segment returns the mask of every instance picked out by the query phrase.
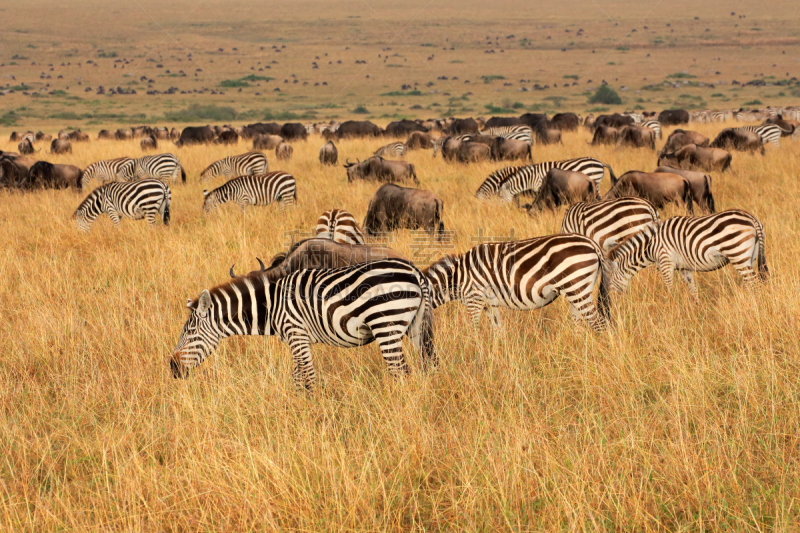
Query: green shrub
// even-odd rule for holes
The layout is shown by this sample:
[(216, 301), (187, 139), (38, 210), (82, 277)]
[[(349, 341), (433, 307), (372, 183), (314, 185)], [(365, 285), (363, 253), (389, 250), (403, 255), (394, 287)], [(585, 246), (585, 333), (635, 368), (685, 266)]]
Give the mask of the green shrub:
[(592, 104), (597, 103), (609, 105), (617, 105), (622, 104), (622, 100), (616, 91), (607, 85), (601, 85), (589, 99), (588, 102)]
[(667, 78), (679, 79), (683, 79), (696, 78), (697, 76), (690, 74), (686, 72), (677, 72), (679, 73), (674, 73), (667, 76)]
[(368, 109), (363, 105), (359, 105), (354, 109), (352, 111), (353, 113), (358, 114), (368, 114), (370, 113)]

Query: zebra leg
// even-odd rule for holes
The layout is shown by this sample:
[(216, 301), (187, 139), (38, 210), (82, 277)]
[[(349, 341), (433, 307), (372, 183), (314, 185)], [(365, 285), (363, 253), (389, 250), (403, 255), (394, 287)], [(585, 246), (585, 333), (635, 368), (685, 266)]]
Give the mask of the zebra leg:
[(148, 210), (146, 214), (145, 213), (145, 217), (147, 221), (150, 225), (155, 225), (156, 223), (156, 217), (157, 211), (155, 210)]
[(402, 338), (406, 333), (408, 325), (404, 323), (392, 322), (385, 322), (379, 318), (374, 321), (366, 324), (370, 329), (378, 343), (383, 357), (388, 366), (390, 373), (396, 377), (410, 373), (402, 348)]
[(754, 244), (755, 257), (745, 256), (747, 257), (728, 257), (729, 262), (732, 264), (742, 278), (745, 286), (750, 287), (757, 285), (760, 279), (754, 267), (757, 262), (758, 244)]
[(478, 328), (480, 321), (481, 313), (487, 306), (484, 301), (478, 294), (472, 292), (466, 295), (465, 302), (471, 320), (474, 328)]
[(119, 227), (120, 225), (120, 217), (116, 210), (112, 207), (109, 206), (107, 209), (107, 212), (115, 227)]
[(693, 272), (689, 270), (680, 270), (681, 276), (688, 286), (691, 294), (694, 298), (698, 298), (699, 296)]
[(668, 288), (672, 288), (674, 281), (674, 273), (676, 269), (676, 265), (671, 261), (663, 256), (658, 258), (658, 268), (661, 276), (664, 282)]
[(593, 298), (593, 292), (596, 282), (590, 282), (590, 283), (574, 287), (570, 287), (571, 290), (559, 289), (559, 293), (568, 301), (573, 319), (576, 325), (582, 325), (585, 321), (594, 331), (604, 331), (608, 326), (608, 322), (606, 318), (600, 314)]
[(313, 391), (315, 380), (315, 374), (308, 336), (296, 333), (291, 336), (289, 341), (289, 345), (292, 352), (294, 363), (292, 375), (298, 390), (305, 390), (309, 392)]

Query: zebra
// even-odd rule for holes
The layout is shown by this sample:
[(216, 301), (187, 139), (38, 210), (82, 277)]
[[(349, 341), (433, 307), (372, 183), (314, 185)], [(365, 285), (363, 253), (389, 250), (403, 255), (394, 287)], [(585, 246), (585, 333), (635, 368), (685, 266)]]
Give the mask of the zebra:
[(729, 110), (717, 110), (711, 112), (710, 120), (713, 122), (725, 122), (733, 119), (733, 112)]
[(175, 180), (180, 176), (185, 184), (186, 179), (186, 175), (177, 156), (167, 153), (161, 154), (144, 156), (134, 160), (133, 175), (133, 179), (160, 179), (166, 183)]
[(758, 112), (740, 111), (735, 113), (735, 117), (737, 121), (744, 122), (752, 122), (764, 120), (766, 117), (765, 113)]
[(406, 154), (407, 148), (404, 142), (394, 142), (389, 144), (382, 147), (375, 151), (373, 155), (383, 157), (402, 157)]
[(91, 164), (84, 170), (81, 183), (81, 187), (84, 187), (95, 178), (102, 182), (109, 181), (131, 181), (134, 177), (133, 169), (134, 165), (134, 159), (127, 157), (122, 157), (113, 159), (100, 161)]
[(780, 139), (782, 131), (780, 127), (774, 124), (763, 124), (756, 126), (746, 126), (735, 128), (741, 131), (747, 131), (757, 133), (760, 137), (763, 144), (771, 143), (777, 147), (780, 147)]
[(266, 157), (263, 153), (257, 152), (248, 152), (248, 153), (226, 157), (213, 163), (200, 173), (201, 182), (221, 175), (227, 177), (260, 174), (268, 172), (268, 162)]
[(169, 225), (170, 215), (171, 192), (168, 185), (158, 180), (140, 180), (131, 182), (114, 182), (105, 184), (92, 191), (77, 208), (73, 216), (77, 226), (80, 231), (88, 232), (94, 222), (101, 213), (107, 213), (115, 226), (119, 226), (121, 217), (135, 220), (146, 219), (151, 225), (156, 223), (156, 215), (160, 214), (165, 225)]
[(198, 366), (215, 350), (222, 339), (234, 335), (275, 335), (290, 347), (294, 361), (293, 378), (299, 389), (314, 390), (315, 374), (309, 344), (319, 343), (340, 347), (355, 347), (377, 341), (392, 375), (401, 375), (409, 372), (402, 349), (402, 336), (407, 335), (423, 359), (424, 367), (436, 366), (437, 360), (433, 343), (432, 315), (428, 282), (424, 275), (408, 261), (399, 259), (386, 259), (335, 269), (304, 269), (274, 280), (265, 270), (256, 271), (203, 291), (198, 298), (187, 302), (190, 314), (170, 360), (170, 366), (174, 377), (187, 378), (190, 370)]
[(527, 125), (514, 125), (510, 126), (501, 126), (489, 128), (481, 132), (481, 134), (496, 137), (502, 137), (508, 139), (521, 140), (531, 144), (533, 143), (533, 132), (531, 127)]
[(342, 209), (335, 208), (327, 211), (322, 214), (317, 221), (316, 232), (317, 237), (322, 237), (330, 239), (336, 242), (357, 245), (363, 245), (367, 243), (360, 227), (351, 213)]
[(617, 265), (612, 281), (612, 288), (620, 292), (626, 290), (630, 277), (651, 264), (656, 263), (662, 278), (669, 288), (673, 283), (674, 271), (678, 270), (688, 286), (692, 296), (697, 297), (698, 293), (694, 278), (694, 272), (706, 272), (716, 270), (731, 262), (744, 280), (745, 285), (753, 285), (757, 280), (766, 281), (769, 273), (766, 261), (764, 230), (762, 224), (751, 214), (742, 210), (734, 209), (711, 215), (696, 217), (673, 217), (661, 223), (656, 227), (649, 226), (624, 241), (610, 252), (609, 257)]
[(269, 205), (274, 201), (278, 201), (280, 210), (284, 212), (285, 206), (293, 206), (297, 199), (296, 182), (292, 175), (282, 171), (276, 171), (271, 173), (248, 176), (242, 176), (231, 179), (221, 186), (211, 191), (203, 190), (204, 199), (203, 208), (204, 212), (209, 213), (215, 211), (219, 205), (230, 201), (234, 202), (244, 210), (246, 205), (263, 206)]
[[(438, 307), (450, 301), (457, 300), (466, 305), (473, 324), (478, 325), (482, 309), (486, 309), (495, 328), (502, 327), (496, 307), (504, 307), (517, 310), (531, 310), (543, 307), (555, 300), (559, 294), (564, 296), (570, 304), (573, 317), (577, 321), (581, 318), (587, 321), (592, 328), (599, 331), (608, 327), (610, 307), (609, 290), (612, 265), (594, 241), (581, 235), (568, 234), (546, 236), (511, 242), (482, 243), (461, 255), (443, 257), (423, 271), (430, 282), (433, 308)], [(597, 307), (593, 300), (593, 289), (601, 278)]]
[(663, 139), (662, 126), (658, 120), (649, 120), (642, 123), (641, 126), (647, 128), (651, 129), (654, 133), (655, 138), (659, 140)]
[(622, 115), (631, 117), (633, 119), (635, 124), (639, 124), (643, 122), (644, 122), (645, 118), (643, 114), (642, 113), (630, 112), (626, 112)]
[[(485, 199), (497, 196), (504, 202), (517, 201), (517, 196), (524, 193), (529, 194), (535, 194), (539, 189), (548, 171), (553, 168), (565, 170), (582, 172), (594, 182), (598, 191), (604, 174), (604, 169), (608, 168), (612, 183), (616, 183), (617, 178), (610, 166), (596, 159), (587, 157), (566, 160), (543, 162), (538, 164), (519, 167), (507, 167), (491, 174), (478, 189), (476, 197)], [(516, 171), (508, 170), (514, 168), (518, 169)]]
[(636, 197), (622, 197), (598, 203), (589, 203), (583, 202), (572, 205), (565, 212), (561, 227), (561, 233), (576, 233), (590, 238), (596, 242), (606, 254), (614, 247), (630, 236), (649, 226), (655, 227), (660, 223), (660, 217), (658, 211), (651, 203), (644, 199)]

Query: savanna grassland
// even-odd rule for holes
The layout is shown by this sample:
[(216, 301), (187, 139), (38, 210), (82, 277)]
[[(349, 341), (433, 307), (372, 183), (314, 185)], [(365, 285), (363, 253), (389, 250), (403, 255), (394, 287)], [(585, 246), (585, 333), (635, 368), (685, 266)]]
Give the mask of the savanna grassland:
[[(679, 283), (669, 291), (651, 267), (634, 278), (629, 292), (613, 301), (615, 328), (600, 335), (574, 325), (562, 298), (539, 312), (503, 312), (505, 331), (493, 332), (486, 318), (473, 330), (463, 306), (452, 303), (435, 311), (435, 333), (441, 368), (427, 375), (407, 342), (412, 375), (399, 381), (390, 377), (375, 345), (350, 350), (312, 346), (321, 387), (311, 396), (294, 391), (288, 347), (271, 337), (230, 337), (186, 382), (172, 379), (167, 362), (187, 315), (185, 300), (226, 279), (232, 263), (241, 274), (284, 248), (287, 231), (309, 228), (324, 210), (339, 205), (362, 219), (375, 183), (347, 183), (342, 166), (321, 168), (316, 159), (321, 137), (294, 144), (294, 159), (270, 167), (290, 171), (298, 182), (298, 206), (282, 214), (276, 206), (242, 210), (228, 204), (212, 215), (203, 215), (199, 172), (214, 159), (246, 150), (250, 145), (173, 148), (188, 172), (188, 184), (173, 184), (172, 222), (168, 227), (124, 220), (118, 230), (103, 216), (87, 235), (78, 233), (69, 217), (84, 195), (65, 190), (0, 195), (0, 310), (4, 332), (0, 337), (0, 529), (7, 531), (93, 530), (160, 531), (328, 530), (569, 531), (791, 531), (800, 528), (798, 335), (800, 274), (799, 211), (800, 143), (787, 137), (764, 156), (735, 154), (732, 171), (712, 176), (718, 209), (746, 208), (764, 223), (771, 280), (757, 290), (745, 290), (732, 268), (698, 275), (699, 302)], [(532, 219), (515, 207), (477, 201), (473, 192), (497, 164), (450, 165), (419, 150), (406, 158), (415, 164), (423, 187), (443, 197), (445, 225), (456, 232), (451, 252), (467, 251), (476, 235), (529, 237), (557, 232), (563, 210)], [(534, 147), (536, 161), (591, 154), (611, 164), (616, 172), (656, 167), (653, 151), (587, 147), (588, 131), (566, 134), (564, 146)], [(79, 164), (139, 152), (136, 142), (90, 141), (66, 156), (40, 155), (54, 162)], [(340, 158), (367, 156), (382, 140), (339, 142)], [(391, 245), (424, 265), (409, 231), (398, 231)], [(708, 137), (722, 125), (696, 125)], [(661, 216), (683, 214), (672, 207)]]
[[(731, 108), (797, 104), (800, 94), (797, 80), (800, 57), (800, 13), (795, 0), (703, 2), (680, 0), (641, 2), (631, 0), (535, 2), (466, 0), (457, 4), (416, 0), (398, 2), (301, 0), (286, 2), (199, 0), (111, 2), (96, 0), (68, 2), (34, 0), (0, 5), (4, 31), (0, 35), (0, 125), (36, 128), (131, 126), (140, 123), (208, 123), (363, 118), (382, 119), (543, 112), (684, 108)], [(588, 95), (605, 80), (623, 96), (621, 105), (588, 104)]]

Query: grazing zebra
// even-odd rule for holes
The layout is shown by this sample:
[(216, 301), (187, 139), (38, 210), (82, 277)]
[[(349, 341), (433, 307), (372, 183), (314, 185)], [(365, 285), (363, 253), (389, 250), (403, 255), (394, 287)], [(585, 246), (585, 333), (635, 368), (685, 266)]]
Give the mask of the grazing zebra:
[(764, 113), (758, 112), (740, 111), (735, 113), (735, 117), (737, 121), (744, 122), (750, 122), (761, 121), (767, 117)]
[(483, 135), (487, 135), (495, 137), (502, 137), (508, 139), (521, 140), (531, 144), (533, 143), (533, 133), (531, 127), (526, 125), (513, 125), (511, 126), (501, 126), (489, 128), (481, 132)]
[(782, 131), (780, 127), (774, 124), (764, 124), (756, 126), (745, 126), (737, 128), (736, 130), (753, 132), (759, 135), (763, 144), (771, 143), (777, 147), (780, 147), (780, 139)]
[(659, 224), (660, 218), (657, 210), (651, 203), (644, 199), (636, 197), (622, 197), (612, 200), (596, 203), (581, 202), (570, 206), (565, 213), (561, 227), (561, 233), (576, 233), (590, 238), (596, 242), (603, 250), (607, 254), (609, 250), (634, 234), (649, 226), (655, 227)]
[[(610, 265), (599, 246), (589, 238), (574, 234), (545, 236), (519, 241), (480, 244), (462, 255), (447, 256), (432, 264), (424, 271), (431, 284), (432, 303), (434, 308), (456, 299), (466, 305), (473, 324), (478, 325), (482, 309), (487, 310), (495, 327), (501, 327), (497, 306), (518, 310), (531, 310), (544, 307), (562, 295), (569, 301), (574, 319), (584, 318), (594, 330), (604, 330), (609, 324), (609, 301)], [(593, 300), (593, 291), (599, 277), (601, 280), (597, 307)]]
[(105, 184), (92, 191), (83, 201), (76, 210), (73, 217), (79, 230), (88, 232), (94, 222), (101, 213), (107, 213), (115, 226), (119, 226), (121, 217), (136, 220), (146, 218), (151, 225), (156, 223), (156, 214), (160, 214), (165, 225), (169, 225), (170, 215), (169, 208), (171, 201), (171, 192), (168, 186), (159, 180), (141, 180), (130, 182), (114, 182)]
[(733, 112), (729, 110), (717, 110), (711, 112), (710, 119), (713, 122), (725, 122), (733, 119)]
[(355, 347), (377, 341), (391, 373), (397, 375), (408, 373), (408, 368), (402, 349), (402, 337), (407, 334), (421, 355), (425, 366), (437, 364), (433, 342), (432, 317), (428, 284), (423, 274), (407, 260), (386, 259), (337, 269), (313, 269), (299, 270), (275, 281), (264, 271), (257, 271), (203, 291), (197, 299), (187, 303), (190, 313), (170, 362), (173, 376), (187, 378), (190, 370), (204, 361), (217, 347), (221, 339), (234, 335), (275, 335), (290, 347), (294, 361), (293, 377), (298, 388), (313, 390), (315, 375), (309, 344), (319, 343), (340, 347)]
[(134, 160), (133, 175), (133, 179), (160, 179), (166, 183), (177, 180), (180, 175), (184, 183), (186, 180), (186, 175), (177, 156), (167, 153), (161, 154), (144, 156)]
[(648, 227), (632, 236), (611, 251), (609, 257), (617, 265), (612, 281), (613, 288), (621, 292), (626, 289), (630, 277), (651, 264), (656, 263), (662, 278), (669, 288), (673, 283), (674, 271), (678, 270), (689, 287), (691, 294), (696, 297), (698, 293), (694, 278), (694, 272), (704, 272), (716, 270), (732, 263), (747, 285), (760, 280), (765, 281), (768, 275), (765, 252), (764, 230), (762, 224), (751, 214), (742, 210), (728, 210), (717, 214), (697, 217), (674, 217), (663, 222), (655, 228)]
[(234, 202), (243, 209), (246, 205), (263, 206), (269, 205), (274, 201), (278, 201), (281, 212), (287, 206), (294, 205), (297, 198), (296, 183), (292, 175), (282, 171), (276, 171), (271, 173), (249, 176), (242, 176), (231, 179), (221, 186), (211, 191), (203, 190), (204, 198), (203, 208), (204, 212), (209, 213), (216, 210), (219, 205), (230, 201)]
[(221, 175), (226, 177), (261, 174), (268, 172), (268, 162), (266, 157), (263, 153), (257, 152), (248, 152), (248, 153), (226, 157), (213, 163), (200, 173), (201, 182)]
[(553, 168), (572, 171), (582, 172), (594, 182), (598, 191), (604, 174), (604, 169), (608, 168), (612, 183), (616, 183), (617, 179), (610, 165), (603, 163), (595, 158), (583, 157), (567, 160), (543, 162), (538, 164), (519, 167), (508, 167), (495, 172), (488, 177), (476, 192), (476, 197), (485, 199), (497, 196), (505, 202), (516, 201), (516, 197), (521, 194), (535, 194), (539, 189), (548, 171)]
[(374, 152), (374, 156), (387, 157), (402, 157), (406, 154), (407, 148), (404, 142), (394, 142), (380, 148)]
[(657, 120), (649, 120), (642, 123), (642, 127), (651, 129), (654, 133), (655, 138), (659, 140), (663, 139), (662, 128), (661, 123)]
[(84, 170), (81, 185), (83, 188), (95, 178), (102, 182), (109, 181), (128, 181), (134, 179), (134, 159), (127, 157), (121, 157), (121, 158), (99, 161), (91, 164)]
[(362, 230), (351, 213), (342, 209), (334, 208), (323, 213), (317, 221), (316, 236), (330, 239), (336, 242), (357, 245), (364, 245), (366, 242)]

